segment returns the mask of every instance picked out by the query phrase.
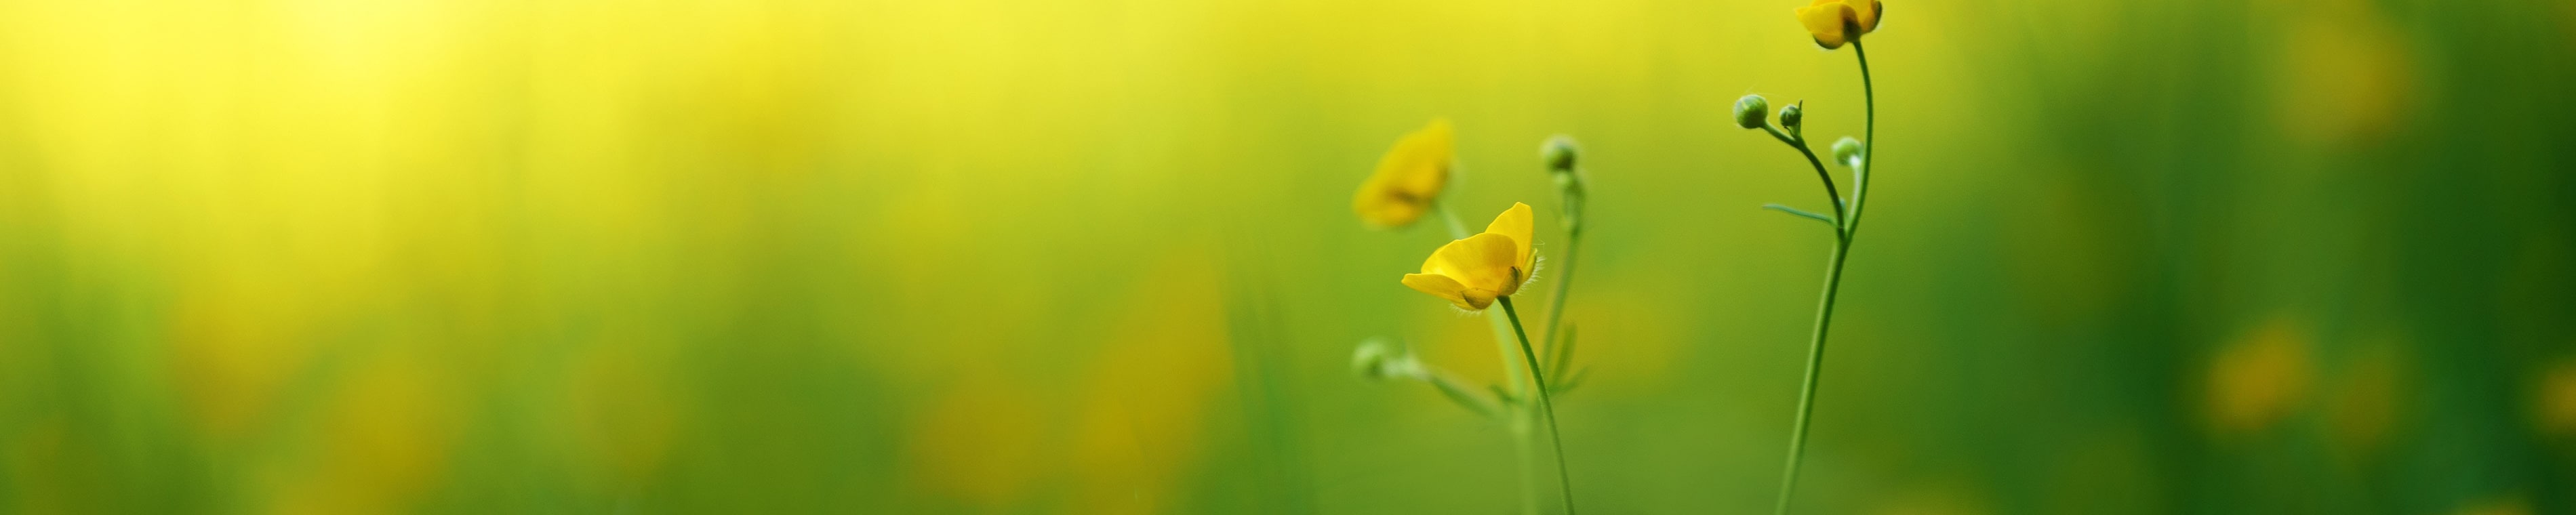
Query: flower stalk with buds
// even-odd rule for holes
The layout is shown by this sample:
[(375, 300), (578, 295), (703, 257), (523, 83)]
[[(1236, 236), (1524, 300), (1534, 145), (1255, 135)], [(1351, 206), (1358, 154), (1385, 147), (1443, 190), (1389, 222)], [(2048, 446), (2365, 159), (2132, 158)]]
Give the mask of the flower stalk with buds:
[[(1576, 264), (1588, 219), (1583, 212), (1588, 202), (1588, 177), (1578, 165), (1579, 148), (1571, 136), (1555, 135), (1542, 143), (1541, 158), (1560, 196), (1559, 220), (1568, 233), (1558, 265), (1557, 284), (1551, 295), (1546, 327), (1541, 335), (1551, 358), (1549, 369), (1562, 373), (1569, 369), (1574, 342), (1571, 327), (1561, 323), (1575, 274)], [(1583, 372), (1577, 369), (1555, 388), (1561, 393), (1579, 383)]]
[(1849, 44), (1858, 60), (1864, 95), (1865, 124), (1862, 139), (1844, 137), (1833, 144), (1830, 150), (1835, 164), (1852, 169), (1851, 195), (1847, 200), (1838, 189), (1826, 165), (1803, 135), (1803, 101), (1780, 109), (1776, 128), (1766, 119), (1768, 102), (1757, 94), (1744, 97), (1735, 104), (1734, 118), (1744, 129), (1760, 129), (1801, 154), (1813, 168), (1829, 201), (1830, 215), (1772, 203), (1763, 207), (1825, 223), (1836, 236), (1827, 261), (1827, 270), (1813, 328), (1779, 495), (1775, 508), (1776, 514), (1786, 514), (1791, 504), (1811, 420), (1828, 333), (1841, 277), (1866, 204), (1869, 179), (1875, 160), (1875, 97), (1861, 36), (1876, 30), (1882, 9), (1877, 0), (1816, 0), (1809, 6), (1795, 10), (1796, 18), (1808, 29), (1816, 44), (1831, 51)]
[(1402, 229), (1426, 214), (1438, 213), (1455, 239), (1425, 262), (1420, 273), (1406, 275), (1403, 284), (1447, 300), (1460, 309), (1477, 313), (1497, 303), (1505, 305), (1506, 317), (1487, 317), (1496, 337), (1506, 382), (1482, 391), (1466, 387), (1455, 375), (1415, 358), (1409, 350), (1375, 338), (1354, 349), (1353, 366), (1361, 375), (1374, 379), (1417, 380), (1433, 386), (1464, 409), (1502, 421), (1512, 437), (1520, 468), (1522, 513), (1539, 514), (1531, 437), (1536, 423), (1544, 419), (1556, 451), (1560, 485), (1564, 488), (1566, 512), (1573, 513), (1570, 485), (1554, 423), (1552, 396), (1569, 392), (1584, 375), (1578, 370), (1571, 381), (1547, 381), (1573, 366), (1574, 328), (1558, 329), (1571, 279), (1572, 256), (1583, 230), (1582, 208), (1586, 197), (1586, 179), (1575, 165), (1577, 149), (1571, 137), (1557, 136), (1542, 143), (1540, 158), (1559, 194), (1562, 207), (1559, 220), (1569, 233), (1564, 260), (1566, 272), (1558, 278), (1542, 340), (1545, 359), (1534, 348), (1509, 299), (1534, 278), (1540, 260), (1531, 247), (1535, 226), (1529, 205), (1517, 204), (1479, 234), (1471, 234), (1439, 199), (1455, 171), (1452, 128), (1444, 119), (1401, 138), (1380, 162), (1377, 170), (1354, 196), (1353, 209), (1368, 226), (1383, 229)]
[(1537, 263), (1533, 248), (1534, 217), (1528, 204), (1516, 203), (1492, 221), (1485, 232), (1451, 242), (1434, 252), (1421, 267), (1421, 273), (1404, 275), (1401, 281), (1406, 286), (1448, 301), (1467, 311), (1481, 311), (1497, 303), (1501, 306), (1517, 338), (1521, 355), (1534, 383), (1538, 405), (1546, 423), (1556, 456), (1564, 503), (1568, 515), (1575, 513), (1569, 473), (1565, 463), (1562, 440), (1553, 409), (1551, 388), (1511, 297), (1532, 277)]

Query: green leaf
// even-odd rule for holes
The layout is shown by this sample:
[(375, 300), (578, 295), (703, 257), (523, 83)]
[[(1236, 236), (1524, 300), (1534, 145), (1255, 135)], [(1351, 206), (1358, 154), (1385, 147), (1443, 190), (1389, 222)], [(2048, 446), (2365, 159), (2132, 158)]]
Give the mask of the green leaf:
[(1569, 392), (1582, 384), (1584, 379), (1588, 377), (1589, 367), (1575, 371), (1571, 376), (1555, 385), (1551, 389), (1551, 393), (1561, 395)]
[(1576, 326), (1569, 322), (1565, 326), (1559, 342), (1551, 346), (1548, 364), (1548, 369), (1552, 375), (1567, 369), (1570, 365), (1576, 342)]
[(1832, 228), (1839, 228), (1838, 224), (1829, 216), (1806, 211), (1776, 203), (1762, 205), (1764, 208), (1819, 221)]
[(1425, 376), (1424, 380), (1437, 388), (1449, 399), (1470, 411), (1490, 418), (1497, 416), (1498, 409), (1481, 396), (1450, 378), (1447, 374), (1436, 371)]

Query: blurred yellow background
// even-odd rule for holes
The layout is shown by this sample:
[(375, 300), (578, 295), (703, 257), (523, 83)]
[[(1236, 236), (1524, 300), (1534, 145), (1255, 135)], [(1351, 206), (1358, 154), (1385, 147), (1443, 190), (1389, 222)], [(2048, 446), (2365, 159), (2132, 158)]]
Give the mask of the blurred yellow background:
[[(1559, 405), (1575, 487), (1589, 513), (1750, 512), (1772, 501), (1828, 234), (1757, 205), (1817, 203), (1799, 157), (1731, 124), (1727, 106), (1747, 92), (1805, 104), (1811, 138), (1859, 133), (1861, 96), (1849, 51), (1820, 52), (1789, 14), (1800, 1), (709, 1), (0, 0), (0, 513), (770, 512), (949, 513), (1508, 513), (1519, 504), (1505, 433), (1417, 384), (1365, 382), (1346, 367), (1353, 343), (1387, 336), (1480, 383), (1500, 380), (1485, 323), (1397, 284), (1446, 233), (1363, 229), (1347, 199), (1394, 138), (1438, 116), (1457, 122), (1461, 170), (1445, 199), (1469, 220), (1527, 201), (1550, 221), (1557, 206), (1535, 149), (1551, 133), (1580, 139), (1594, 189), (1582, 284), (1570, 307), (1592, 377)], [(1805, 513), (2576, 513), (2576, 77), (2576, 2), (2313, 1), (1895, 1), (1869, 44), (1882, 112), (1871, 222), (1846, 278), (1799, 505)]]

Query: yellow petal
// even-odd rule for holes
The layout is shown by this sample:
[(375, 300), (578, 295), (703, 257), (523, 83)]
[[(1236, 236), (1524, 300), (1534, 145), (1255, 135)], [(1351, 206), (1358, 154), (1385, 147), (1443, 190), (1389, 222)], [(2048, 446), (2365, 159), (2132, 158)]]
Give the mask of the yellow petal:
[(1435, 119), (1425, 127), (1401, 137), (1380, 160), (1374, 173), (1354, 196), (1353, 209), (1363, 220), (1374, 226), (1389, 227), (1408, 225), (1425, 213), (1444, 188), (1454, 157), (1454, 136), (1452, 127), (1446, 119)]
[(1465, 292), (1464, 302), (1460, 304), (1461, 307), (1472, 311), (1485, 309), (1490, 306), (1497, 297), (1493, 292), (1475, 289), (1470, 289)]
[(1840, 0), (1843, 4), (1852, 8), (1855, 15), (1854, 22), (1861, 34), (1873, 32), (1878, 23), (1882, 9), (1881, 3), (1877, 0)]
[(1481, 309), (1481, 307), (1471, 305), (1465, 296), (1465, 287), (1455, 280), (1445, 276), (1434, 274), (1406, 274), (1402, 280), (1403, 284), (1418, 291), (1448, 300), (1464, 308), (1473, 309)]
[(1516, 202), (1513, 206), (1501, 214), (1486, 228), (1485, 233), (1502, 235), (1512, 238), (1517, 243), (1514, 264), (1519, 267), (1524, 277), (1532, 267), (1533, 230), (1534, 226), (1532, 208), (1524, 203)]
[(1426, 213), (1430, 207), (1430, 199), (1419, 197), (1406, 190), (1392, 187), (1385, 181), (1373, 178), (1362, 186), (1353, 198), (1353, 211), (1366, 223), (1375, 227), (1388, 228), (1409, 225)]
[(1406, 136), (1398, 145), (1399, 150), (1407, 154), (1408, 163), (1396, 170), (1402, 188), (1426, 198), (1436, 197), (1444, 186), (1454, 160), (1454, 129), (1446, 118), (1436, 118), (1424, 127)]
[(1816, 43), (1828, 49), (1836, 49), (1846, 43), (1845, 26), (1848, 21), (1856, 19), (1856, 14), (1850, 6), (1828, 0), (1823, 0), (1813, 6), (1797, 9), (1796, 14), (1800, 21), (1811, 33)]
[(1516, 291), (1520, 278), (1520, 269), (1512, 262), (1517, 251), (1515, 242), (1508, 236), (1488, 233), (1454, 241), (1442, 247), (1425, 261), (1421, 273), (1446, 276), (1458, 282), (1467, 290), (1483, 290), (1498, 295), (1509, 295)]

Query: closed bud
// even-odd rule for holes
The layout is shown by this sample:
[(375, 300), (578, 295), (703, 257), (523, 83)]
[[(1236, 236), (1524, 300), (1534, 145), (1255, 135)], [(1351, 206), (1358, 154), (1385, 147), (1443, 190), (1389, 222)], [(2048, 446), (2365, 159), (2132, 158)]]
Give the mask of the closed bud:
[(1559, 217), (1562, 224), (1570, 230), (1579, 229), (1579, 217), (1585, 202), (1586, 190), (1584, 173), (1575, 167), (1579, 148), (1572, 137), (1560, 134), (1551, 137), (1543, 143), (1541, 151), (1543, 160), (1548, 166), (1552, 181), (1560, 195)]
[(1832, 151), (1836, 161), (1850, 167), (1858, 167), (1862, 157), (1863, 145), (1855, 138), (1845, 136), (1832, 145)]
[(1739, 126), (1746, 129), (1757, 129), (1766, 126), (1765, 119), (1769, 114), (1769, 107), (1766, 99), (1758, 95), (1745, 95), (1734, 105), (1734, 117)]
[(1354, 351), (1351, 365), (1355, 373), (1369, 379), (1377, 380), (1420, 377), (1425, 373), (1420, 364), (1409, 351), (1382, 338), (1372, 338), (1361, 343)]
[(1543, 142), (1540, 150), (1542, 162), (1549, 172), (1562, 174), (1571, 172), (1575, 167), (1579, 149), (1573, 139), (1569, 136), (1559, 134), (1552, 136)]
[(1780, 109), (1778, 116), (1780, 126), (1795, 135), (1801, 128), (1803, 117), (1802, 102), (1785, 106)]

